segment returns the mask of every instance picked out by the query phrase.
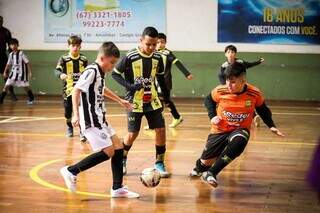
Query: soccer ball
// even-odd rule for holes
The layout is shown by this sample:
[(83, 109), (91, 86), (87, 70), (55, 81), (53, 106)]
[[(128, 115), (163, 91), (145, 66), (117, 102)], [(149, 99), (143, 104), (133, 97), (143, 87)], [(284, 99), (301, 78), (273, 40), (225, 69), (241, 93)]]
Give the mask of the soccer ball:
[(155, 187), (160, 183), (161, 177), (160, 173), (157, 169), (153, 168), (147, 168), (143, 170), (140, 176), (140, 179), (143, 185), (150, 188), (153, 187)]

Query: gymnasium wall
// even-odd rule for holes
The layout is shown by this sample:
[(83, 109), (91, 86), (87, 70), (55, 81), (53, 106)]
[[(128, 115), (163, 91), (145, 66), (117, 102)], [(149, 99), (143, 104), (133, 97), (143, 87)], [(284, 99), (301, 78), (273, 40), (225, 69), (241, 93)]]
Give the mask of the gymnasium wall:
[[(227, 43), (217, 43), (217, 1), (211, 0), (175, 0), (171, 1), (166, 0), (167, 12), (167, 25), (168, 45), (191, 71), (197, 77), (192, 81), (187, 81), (179, 71), (174, 67), (173, 71), (174, 79), (174, 96), (183, 97), (200, 97), (207, 94), (218, 82), (216, 73), (221, 63), (225, 60), (223, 50)], [(256, 61), (260, 56), (266, 59), (265, 63), (248, 70), (248, 82), (258, 85), (268, 99), (281, 100), (315, 100), (320, 101), (320, 87), (318, 82), (320, 78), (320, 45), (283, 45), (247, 44), (235, 43), (239, 51), (239, 57), (249, 61)], [(21, 47), (28, 54), (33, 68), (34, 78), (31, 83), (35, 93), (48, 94), (61, 94), (61, 83), (54, 77), (53, 72), (56, 63), (59, 57), (66, 49), (66, 43), (45, 43), (43, 30), (44, 24), (43, 0), (30, 0), (26, 1), (16, 0), (0, 0), (0, 13), (4, 18), (4, 26), (10, 29), (14, 37), (19, 38)], [(82, 49), (92, 62), (99, 44), (95, 43), (84, 43)], [(135, 47), (137, 43), (117, 43), (120, 49), (124, 51)], [(122, 89), (109, 79), (107, 84), (121, 94)], [(3, 86), (2, 80), (0, 85)]]
[[(320, 101), (320, 64), (319, 55), (315, 54), (271, 53), (239, 53), (240, 58), (244, 58), (248, 61), (256, 61), (260, 56), (266, 59), (264, 63), (249, 69), (247, 73), (247, 78), (250, 83), (257, 85), (264, 92), (266, 99), (279, 100), (307, 100), (305, 101), (315, 100)], [(182, 97), (201, 97), (209, 93), (218, 83), (217, 72), (221, 63), (225, 60), (223, 52), (198, 52), (175, 52), (176, 55), (195, 76), (194, 80), (190, 81), (184, 78), (184, 76), (174, 65), (172, 70), (174, 82), (173, 96)], [(65, 51), (53, 51), (29, 50), (25, 53), (30, 57), (33, 73), (32, 87), (36, 94), (48, 94), (52, 95), (61, 94), (62, 85), (60, 80), (54, 76), (54, 69), (58, 59)], [(119, 94), (123, 94), (123, 89), (113, 81), (110, 75), (107, 76), (107, 85)], [(96, 51), (83, 51), (91, 62), (95, 59)], [(19, 90), (20, 94), (23, 91)]]

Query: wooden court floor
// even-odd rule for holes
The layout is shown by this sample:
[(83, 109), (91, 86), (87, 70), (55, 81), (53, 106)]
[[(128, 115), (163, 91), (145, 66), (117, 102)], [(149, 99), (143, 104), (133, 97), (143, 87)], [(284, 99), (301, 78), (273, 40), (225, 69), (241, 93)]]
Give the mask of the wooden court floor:
[[(142, 196), (138, 199), (110, 199), (109, 192), (111, 185), (111, 173), (110, 162), (106, 162), (79, 175), (78, 182), (78, 194), (68, 193), (58, 172), (61, 167), (79, 160), (82, 156), (90, 152), (90, 147), (81, 145), (77, 132), (75, 137), (70, 139), (65, 137), (65, 125), (62, 106), (60, 98), (40, 98), (33, 106), (28, 106), (22, 96), (17, 103), (6, 100), (0, 109), (0, 212), (142, 212), (288, 212), (320, 212), (320, 205), (317, 199), (317, 194), (306, 184), (305, 177), (319, 136), (320, 116), (320, 104), (282, 103), (270, 103), (276, 123), (287, 137), (281, 138), (271, 134), (264, 125), (258, 128), (252, 127), (250, 141), (244, 153), (227, 167), (218, 177), (219, 187), (214, 189), (197, 179), (190, 179), (188, 175), (201, 152), (209, 131), (209, 121), (200, 99), (177, 100), (176, 104), (185, 121), (175, 129), (167, 128), (167, 146), (166, 163), (173, 176), (169, 179), (163, 179), (158, 187), (150, 189), (143, 186), (139, 180), (139, 173), (145, 168), (154, 166), (154, 132), (142, 130), (129, 154), (128, 163), (128, 174), (125, 178), (125, 184)], [(121, 138), (126, 134), (126, 119), (123, 109), (114, 103), (108, 102), (108, 120)], [(171, 116), (166, 110), (165, 117), (167, 123), (171, 122)]]

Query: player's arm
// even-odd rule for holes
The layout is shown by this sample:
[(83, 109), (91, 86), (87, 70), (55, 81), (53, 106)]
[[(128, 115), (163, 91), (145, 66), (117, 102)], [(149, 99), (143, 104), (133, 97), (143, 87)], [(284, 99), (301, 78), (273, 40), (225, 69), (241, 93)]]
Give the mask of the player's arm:
[(8, 77), (10, 68), (11, 68), (12, 64), (12, 55), (10, 52), (8, 59), (8, 60), (3, 72), (3, 77), (6, 78)]
[(176, 65), (179, 70), (183, 73), (188, 80), (192, 80), (193, 78), (193, 76), (188, 70), (176, 56), (171, 52), (170, 53), (168, 56), (168, 60), (171, 61), (172, 61), (172, 63)]
[(74, 86), (72, 93), (72, 102), (73, 114), (72, 121), (71, 119), (72, 124), (74, 127), (79, 126), (79, 110), (80, 98), (81, 90), (79, 88), (75, 87)]
[(249, 62), (243, 61), (243, 63), (246, 68), (250, 68), (257, 65), (261, 64), (264, 60), (264, 58), (261, 58), (257, 61), (253, 62)]
[(165, 70), (163, 59), (162, 61), (162, 57), (161, 57), (158, 64), (158, 68), (156, 76), (158, 84), (159, 84), (164, 100), (169, 100), (170, 98), (170, 92), (166, 85), (164, 75), (164, 68)]
[(275, 124), (272, 118), (272, 114), (270, 109), (269, 109), (265, 103), (264, 101), (261, 105), (255, 108), (256, 110), (256, 111), (263, 121), (270, 129), (272, 132), (280, 136), (284, 136), (285, 135), (281, 133), (280, 130), (277, 129)]
[(122, 106), (129, 110), (132, 110), (132, 105), (129, 103), (130, 102), (121, 98), (117, 95), (111, 90), (109, 88), (105, 87), (104, 90), (104, 96), (114, 101), (119, 103)]
[(28, 70), (29, 80), (31, 80), (32, 76), (32, 71), (30, 63), (26, 63)]
[(127, 58), (125, 55), (116, 66), (113, 71), (112, 74), (112, 78), (118, 83), (127, 89), (127, 90), (132, 91), (140, 90), (143, 86), (141, 82), (132, 84), (125, 79), (122, 75), (125, 71), (127, 68)]
[(224, 71), (225, 73), (225, 67), (221, 66), (219, 71), (218, 72), (218, 78), (221, 85), (225, 85), (226, 83), (226, 79)]
[(56, 77), (62, 79), (60, 80), (65, 80), (67, 77), (67, 73), (66, 75), (63, 71), (63, 67), (65, 66), (65, 61), (64, 63), (63, 57), (60, 57), (59, 61), (58, 62), (55, 70), (54, 73)]
[(10, 64), (6, 64), (5, 68), (4, 69), (3, 74), (4, 78), (7, 78), (8, 76), (11, 65)]

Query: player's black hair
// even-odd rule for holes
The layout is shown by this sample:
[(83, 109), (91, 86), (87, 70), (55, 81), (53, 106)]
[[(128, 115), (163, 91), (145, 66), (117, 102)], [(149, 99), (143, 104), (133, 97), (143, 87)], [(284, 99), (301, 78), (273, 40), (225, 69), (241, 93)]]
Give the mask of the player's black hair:
[(224, 50), (225, 54), (228, 50), (234, 51), (233, 52), (237, 53), (237, 48), (233, 45), (229, 45), (225, 47), (225, 52)]
[(167, 41), (167, 38), (165, 34), (163, 33), (159, 33), (158, 35), (158, 39), (165, 39), (163, 40)]
[(229, 79), (233, 77), (239, 77), (243, 75), (245, 75), (246, 71), (246, 70), (245, 66), (241, 63), (236, 62), (232, 64), (231, 64), (226, 67), (225, 72), (226, 79)]
[(110, 42), (105, 42), (101, 45), (99, 49), (99, 53), (106, 56), (112, 56), (118, 58), (120, 57), (120, 52), (118, 48), (114, 43), (109, 41)]
[(151, 26), (147, 27), (143, 30), (142, 37), (147, 36), (152, 37), (150, 38), (154, 38), (158, 37), (158, 31), (153, 27), (149, 27)]
[(15, 44), (19, 46), (19, 42), (16, 38), (12, 38), (9, 42), (9, 46), (11, 44)]
[(79, 46), (82, 42), (82, 39), (78, 36), (77, 35), (73, 35), (69, 37), (67, 41), (68, 43), (68, 45), (73, 44), (79, 44)]

